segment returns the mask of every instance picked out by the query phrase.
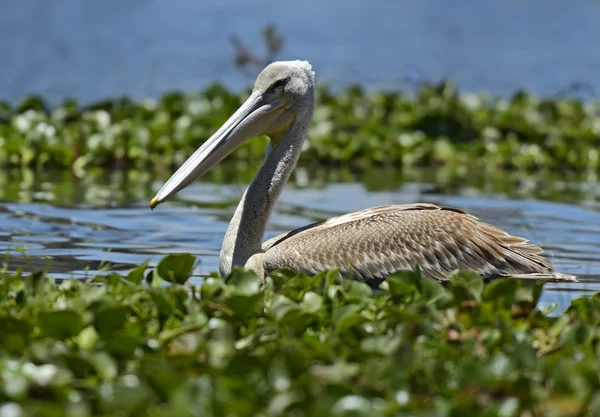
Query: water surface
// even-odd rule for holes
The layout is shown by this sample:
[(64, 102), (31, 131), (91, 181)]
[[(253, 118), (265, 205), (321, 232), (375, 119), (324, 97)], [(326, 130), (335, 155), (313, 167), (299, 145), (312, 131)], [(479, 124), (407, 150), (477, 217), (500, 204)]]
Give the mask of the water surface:
[[(46, 266), (58, 277), (86, 277), (103, 270), (126, 271), (148, 259), (152, 267), (167, 253), (188, 252), (197, 256), (200, 262), (194, 272), (194, 282), (199, 283), (203, 276), (217, 270), (220, 245), (229, 220), (256, 167), (226, 164), (210, 172), (204, 181), (198, 181), (152, 213), (147, 204), (169, 174), (132, 171), (92, 171), (80, 179), (67, 172), (49, 172), (13, 171), (0, 174), (0, 243), (0, 249), (11, 254), (10, 266), (30, 270)], [(523, 236), (544, 247), (558, 270), (580, 276), (581, 283), (546, 284), (543, 303), (558, 303), (563, 309), (572, 298), (600, 290), (600, 191), (593, 177), (556, 178), (546, 172), (531, 177), (516, 173), (457, 173), (450, 170), (434, 171), (430, 169), (405, 173), (392, 169), (376, 169), (362, 172), (301, 166), (297, 169), (279, 201), (270, 222), (267, 237), (319, 220), (376, 205), (424, 202), (459, 207), (511, 233)]]
[(585, 95), (597, 95), (600, 88), (600, 24), (600, 2), (593, 0), (566, 2), (562, 0), (465, 0), (458, 2), (443, 0), (303, 0), (231, 0), (209, 1), (185, 0), (106, 0), (102, 1), (62, 0), (3, 1), (0, 16), (0, 60), (3, 66), (0, 81), (0, 99), (16, 101), (28, 93), (35, 93), (54, 101), (70, 96), (86, 102), (124, 94), (145, 98), (173, 89), (194, 90), (218, 80), (234, 88), (245, 86), (251, 80), (235, 69), (229, 36), (236, 33), (252, 50), (263, 53), (260, 29), (265, 24), (275, 24), (286, 39), (282, 59), (306, 59), (312, 61), (320, 80), (327, 79), (339, 84), (358, 83), (375, 88), (406, 88), (405, 78), (436, 81), (448, 77), (456, 80), (462, 89), (470, 91), (487, 90), (507, 95), (522, 87), (539, 94), (553, 95), (575, 81), (594, 88)]

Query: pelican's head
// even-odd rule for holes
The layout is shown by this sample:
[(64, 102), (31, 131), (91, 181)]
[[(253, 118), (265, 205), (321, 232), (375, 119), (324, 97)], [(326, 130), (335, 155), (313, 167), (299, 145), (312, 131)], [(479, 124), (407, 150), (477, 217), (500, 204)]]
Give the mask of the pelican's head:
[(205, 173), (245, 142), (255, 137), (265, 135), (270, 136), (272, 148), (277, 146), (282, 138), (296, 119), (301, 120), (308, 125), (312, 116), (314, 97), (315, 76), (310, 64), (306, 61), (284, 61), (271, 63), (258, 75), (251, 95), (239, 109), (191, 156), (183, 164), (162, 187), (150, 203), (151, 210), (162, 203)]

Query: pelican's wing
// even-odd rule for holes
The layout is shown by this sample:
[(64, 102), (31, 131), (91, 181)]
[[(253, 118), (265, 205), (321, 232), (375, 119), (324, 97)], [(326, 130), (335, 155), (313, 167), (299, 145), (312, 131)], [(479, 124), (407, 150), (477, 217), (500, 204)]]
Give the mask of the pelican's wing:
[(338, 269), (345, 275), (360, 279), (381, 278), (399, 270), (412, 269), (417, 263), (425, 275), (440, 280), (445, 280), (448, 274), (458, 269), (470, 269), (487, 276), (513, 276), (567, 279), (568, 275), (562, 276), (553, 270), (549, 261), (539, 255), (541, 249), (522, 238), (511, 235), (460, 210), (427, 204), (413, 204), (409, 205), (380, 206), (330, 219), (288, 232), (267, 241), (263, 247), (265, 272), (283, 268), (314, 274), (325, 269)]

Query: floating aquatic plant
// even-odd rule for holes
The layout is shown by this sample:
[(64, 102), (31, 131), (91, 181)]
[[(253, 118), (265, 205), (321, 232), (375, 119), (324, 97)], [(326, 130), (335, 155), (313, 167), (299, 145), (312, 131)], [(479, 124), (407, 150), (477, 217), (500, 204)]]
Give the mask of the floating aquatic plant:
[(195, 260), (188, 255), (170, 255), (151, 271), (143, 264), (125, 276), (113, 274), (84, 281), (70, 280), (55, 282), (41, 271), (27, 275), (3, 271), (0, 277), (0, 416), (198, 416), (398, 416), (559, 416), (596, 415), (600, 409), (599, 347), (600, 297), (578, 298), (561, 317), (546, 317), (536, 307), (543, 283), (524, 289), (517, 280), (503, 279), (484, 285), (480, 277), (468, 272), (457, 273), (446, 288), (411, 271), (391, 276), (375, 291), (362, 282), (341, 280), (336, 272), (325, 272), (312, 277), (285, 271), (275, 272), (263, 283), (252, 273), (238, 268), (225, 280), (211, 275), (198, 287), (184, 282)]
[[(378, 165), (410, 166), (425, 165), (463, 166), (477, 164), (490, 168), (527, 170), (548, 169), (598, 172), (599, 167), (600, 101), (584, 102), (566, 98), (544, 99), (520, 92), (508, 99), (481, 94), (461, 94), (450, 81), (422, 86), (415, 94), (399, 92), (367, 92), (359, 87), (350, 87), (336, 93), (324, 85), (318, 87), (316, 111), (302, 157), (304, 161), (334, 164), (344, 163), (359, 167)], [(166, 167), (172, 169), (180, 164), (236, 110), (247, 93), (233, 93), (216, 84), (199, 93), (166, 93), (158, 101), (146, 100), (136, 101), (126, 98), (110, 99), (83, 107), (72, 99), (51, 107), (39, 97), (28, 97), (12, 107), (7, 103), (0, 103), (0, 165), (36, 167), (57, 166), (82, 170), (89, 166)], [(229, 158), (247, 161), (261, 161), (267, 139), (250, 141)]]

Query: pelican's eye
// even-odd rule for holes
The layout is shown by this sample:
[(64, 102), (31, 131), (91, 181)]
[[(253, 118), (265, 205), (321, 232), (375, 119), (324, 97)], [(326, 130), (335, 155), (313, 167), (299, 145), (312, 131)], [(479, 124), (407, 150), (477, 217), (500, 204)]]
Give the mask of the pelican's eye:
[(286, 78), (282, 79), (281, 79), (272, 84), (271, 88), (272, 90), (283, 89), (288, 79)]

